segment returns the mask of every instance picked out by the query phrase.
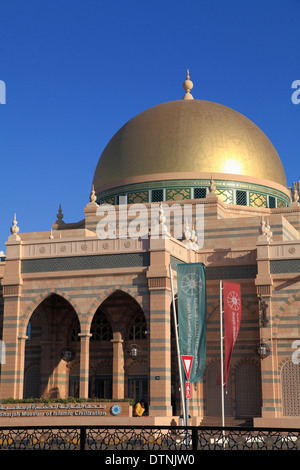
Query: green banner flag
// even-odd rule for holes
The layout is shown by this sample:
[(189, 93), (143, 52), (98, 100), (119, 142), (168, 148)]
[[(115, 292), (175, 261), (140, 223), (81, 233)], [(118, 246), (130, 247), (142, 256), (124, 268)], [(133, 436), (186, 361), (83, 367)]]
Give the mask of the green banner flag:
[(179, 346), (181, 355), (193, 356), (193, 362), (189, 382), (194, 383), (200, 381), (203, 376), (206, 360), (206, 322), (207, 316), (206, 293), (206, 269), (204, 263), (191, 263), (189, 264), (177, 264), (177, 271), (178, 307), (178, 320)]

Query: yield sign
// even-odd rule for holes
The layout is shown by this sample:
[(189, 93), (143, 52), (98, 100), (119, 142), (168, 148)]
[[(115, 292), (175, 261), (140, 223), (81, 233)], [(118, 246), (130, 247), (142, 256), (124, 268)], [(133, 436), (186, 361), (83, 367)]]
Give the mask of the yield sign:
[(189, 380), (190, 374), (193, 360), (193, 356), (186, 356), (182, 355), (181, 357), (183, 362), (184, 367), (187, 379), (188, 382)]

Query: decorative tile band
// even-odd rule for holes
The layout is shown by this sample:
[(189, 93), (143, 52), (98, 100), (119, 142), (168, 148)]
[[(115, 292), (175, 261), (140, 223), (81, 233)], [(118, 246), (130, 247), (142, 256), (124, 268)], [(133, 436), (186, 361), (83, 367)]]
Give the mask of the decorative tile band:
[[(126, 203), (133, 204), (191, 199), (198, 199), (205, 198), (211, 181), (207, 180), (168, 180), (145, 183), (139, 183), (115, 188), (102, 192), (97, 195), (97, 202), (101, 204), (118, 204), (121, 197), (125, 198)], [(282, 208), (289, 205), (289, 199), (284, 193), (266, 186), (235, 181), (219, 180), (215, 180), (216, 189), (216, 193), (222, 201), (228, 204), (242, 205), (256, 207)]]
[[(235, 265), (233, 266), (211, 266), (206, 268), (206, 279), (209, 280), (240, 279), (255, 279), (257, 274), (257, 265)], [(171, 255), (170, 258), (170, 262), (173, 269), (176, 269), (177, 264), (184, 263), (181, 260)]]
[(287, 260), (271, 260), (270, 263), (270, 273), (272, 274), (295, 273), (299, 273), (300, 271), (300, 259), (289, 259)]
[(124, 268), (127, 267), (143, 267), (149, 266), (150, 260), (150, 256), (148, 252), (143, 252), (141, 253), (137, 253), (109, 255), (83, 256), (75, 257), (53, 258), (23, 260), (21, 269), (21, 273), (49, 272), (66, 271), (76, 271), (96, 269)]

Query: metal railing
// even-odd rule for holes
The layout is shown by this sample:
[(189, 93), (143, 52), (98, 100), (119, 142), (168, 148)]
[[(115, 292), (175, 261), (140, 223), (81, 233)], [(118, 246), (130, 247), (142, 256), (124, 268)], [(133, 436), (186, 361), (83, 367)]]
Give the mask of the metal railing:
[(107, 451), (190, 451), (213, 450), (300, 450), (300, 429), (247, 428), (237, 427), (200, 427), (136, 426), (126, 427), (128, 426), (89, 426), (67, 427), (56, 426), (26, 427), (0, 427), (0, 450), (63, 450), (86, 451), (90, 450)]

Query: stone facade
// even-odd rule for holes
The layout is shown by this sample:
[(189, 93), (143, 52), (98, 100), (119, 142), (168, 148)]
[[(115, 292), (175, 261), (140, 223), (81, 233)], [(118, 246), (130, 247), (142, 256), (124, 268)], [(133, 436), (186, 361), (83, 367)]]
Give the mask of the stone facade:
[[(1, 366), (0, 398), (20, 399), (33, 393), (46, 397), (66, 397), (73, 393), (82, 398), (92, 397), (122, 399), (129, 397), (146, 399), (149, 416), (170, 421), (181, 413), (177, 362), (172, 317), (172, 303), (169, 264), (171, 268), (176, 292), (176, 264), (182, 262), (204, 262), (207, 274), (207, 360), (203, 381), (193, 386), (189, 409), (194, 424), (204, 423), (221, 416), (220, 387), (216, 386), (216, 375), (220, 366), (219, 299), (219, 280), (230, 280), (241, 283), (242, 301), (242, 319), (240, 331), (232, 356), (228, 389), (225, 399), (227, 423), (251, 418), (256, 425), (299, 426), (299, 367), (296, 353), (300, 339), (300, 298), (299, 294), (300, 250), (300, 207), (297, 203), (281, 208), (251, 207), (227, 204), (213, 193), (201, 199), (176, 200), (180, 207), (186, 204), (203, 209), (203, 245), (197, 250), (187, 249), (183, 240), (173, 236), (179, 220), (173, 214), (170, 220), (170, 236), (156, 238), (150, 230), (146, 238), (117, 238), (102, 240), (97, 236), (97, 225), (101, 217), (97, 213), (98, 206), (93, 200), (85, 207), (85, 219), (77, 224), (64, 224), (60, 217), (53, 226), (54, 231), (24, 234), (15, 231), (7, 241), (6, 259), (0, 262), (0, 279), (1, 287), (0, 308), (2, 336), (6, 351), (6, 361)], [(269, 347), (269, 355), (262, 359), (256, 353), (260, 341)], [(75, 356), (68, 362), (62, 358), (64, 348), (71, 348)], [(133, 345), (138, 349), (137, 360), (129, 353)], [(116, 206), (117, 214), (122, 209)]]

